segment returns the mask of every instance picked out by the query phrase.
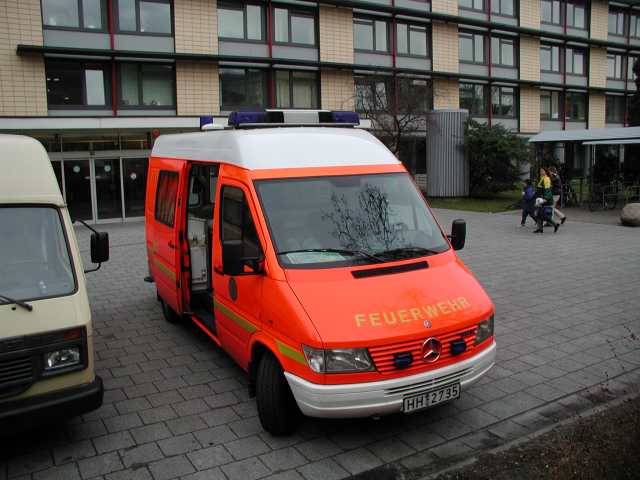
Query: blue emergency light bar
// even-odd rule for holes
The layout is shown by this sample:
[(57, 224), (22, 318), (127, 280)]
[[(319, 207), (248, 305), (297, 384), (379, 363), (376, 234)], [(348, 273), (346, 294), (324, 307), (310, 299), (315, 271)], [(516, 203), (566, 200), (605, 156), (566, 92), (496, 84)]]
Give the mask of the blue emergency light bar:
[(360, 124), (358, 113), (347, 111), (301, 110), (265, 110), (267, 111), (243, 112), (237, 111), (231, 112), (228, 118), (228, 125), (231, 127), (262, 127), (303, 125), (314, 126), (356, 126)]

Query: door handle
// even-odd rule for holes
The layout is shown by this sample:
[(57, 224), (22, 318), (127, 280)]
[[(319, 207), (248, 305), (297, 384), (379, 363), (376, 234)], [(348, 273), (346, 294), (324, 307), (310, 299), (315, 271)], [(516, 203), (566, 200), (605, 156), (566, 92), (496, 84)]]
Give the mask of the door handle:
[(170, 239), (168, 243), (169, 248), (174, 249), (177, 247), (175, 245)]

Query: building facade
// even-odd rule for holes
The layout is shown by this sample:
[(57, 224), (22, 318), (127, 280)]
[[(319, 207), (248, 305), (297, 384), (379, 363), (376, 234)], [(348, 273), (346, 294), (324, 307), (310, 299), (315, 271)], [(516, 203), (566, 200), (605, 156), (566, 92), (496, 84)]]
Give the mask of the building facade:
[[(5, 0), (0, 3), (0, 132), (30, 134), (46, 146), (73, 216), (92, 221), (110, 221), (142, 217), (147, 154), (157, 134), (198, 129), (200, 115), (226, 116), (231, 110), (273, 108), (370, 109), (372, 103), (386, 110), (399, 94), (424, 99), (427, 109), (468, 109), (472, 117), (528, 135), (551, 129), (597, 128), (626, 125), (628, 97), (636, 92), (631, 65), (640, 54), (640, 5), (596, 0), (331, 0), (320, 3), (300, 0)], [(401, 149), (401, 157), (414, 172), (424, 168), (425, 142), (411, 141)]]

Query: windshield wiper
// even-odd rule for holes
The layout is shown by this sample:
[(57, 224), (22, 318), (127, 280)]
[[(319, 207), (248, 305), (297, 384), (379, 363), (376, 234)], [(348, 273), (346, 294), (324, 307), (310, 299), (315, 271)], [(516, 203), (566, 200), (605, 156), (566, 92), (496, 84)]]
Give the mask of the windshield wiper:
[(398, 257), (411, 258), (410, 254), (417, 254), (417, 256), (422, 256), (433, 255), (438, 254), (442, 252), (431, 249), (415, 246), (409, 246), (377, 252), (375, 252), (375, 256), (380, 256), (396, 258)]
[(387, 261), (373, 254), (360, 250), (337, 249), (335, 248), (313, 248), (309, 249), (302, 249), (279, 252), (278, 251), (278, 255), (283, 255), (293, 253), (316, 252), (323, 252), (336, 253), (354, 256), (358, 255), (380, 263)]
[(4, 295), (0, 295), (0, 300), (5, 300), (5, 304), (12, 303), (21, 307), (27, 310), (27, 311), (31, 311), (33, 310), (33, 306), (32, 305), (27, 303), (20, 300), (17, 300), (10, 297)]

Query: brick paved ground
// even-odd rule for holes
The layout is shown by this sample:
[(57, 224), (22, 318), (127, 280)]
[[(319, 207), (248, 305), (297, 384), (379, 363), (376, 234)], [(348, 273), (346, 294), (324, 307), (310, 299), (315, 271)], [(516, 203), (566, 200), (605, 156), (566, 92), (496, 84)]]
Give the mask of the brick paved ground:
[[(202, 334), (190, 325), (174, 326), (163, 321), (152, 285), (141, 282), (147, 271), (142, 224), (102, 226), (111, 233), (112, 259), (99, 272), (87, 275), (94, 316), (97, 370), (106, 383), (105, 402), (100, 410), (62, 424), (12, 438), (1, 450), (0, 478), (61, 479), (96, 478), (116, 479), (251, 479), (260, 478), (332, 480), (369, 471), (387, 463), (394, 470), (412, 469), (413, 474), (426, 472), (530, 432), (640, 386), (640, 231), (616, 226), (569, 222), (558, 234), (532, 235), (532, 227), (518, 228), (519, 219), (511, 216), (438, 211), (447, 227), (455, 216), (468, 220), (468, 244), (462, 254), (496, 303), (497, 365), (478, 385), (464, 391), (460, 401), (412, 416), (392, 416), (380, 420), (336, 421), (305, 420), (296, 436), (275, 439), (261, 430), (254, 401), (247, 396), (246, 375)], [(82, 245), (86, 250), (87, 234), (82, 231)]]

